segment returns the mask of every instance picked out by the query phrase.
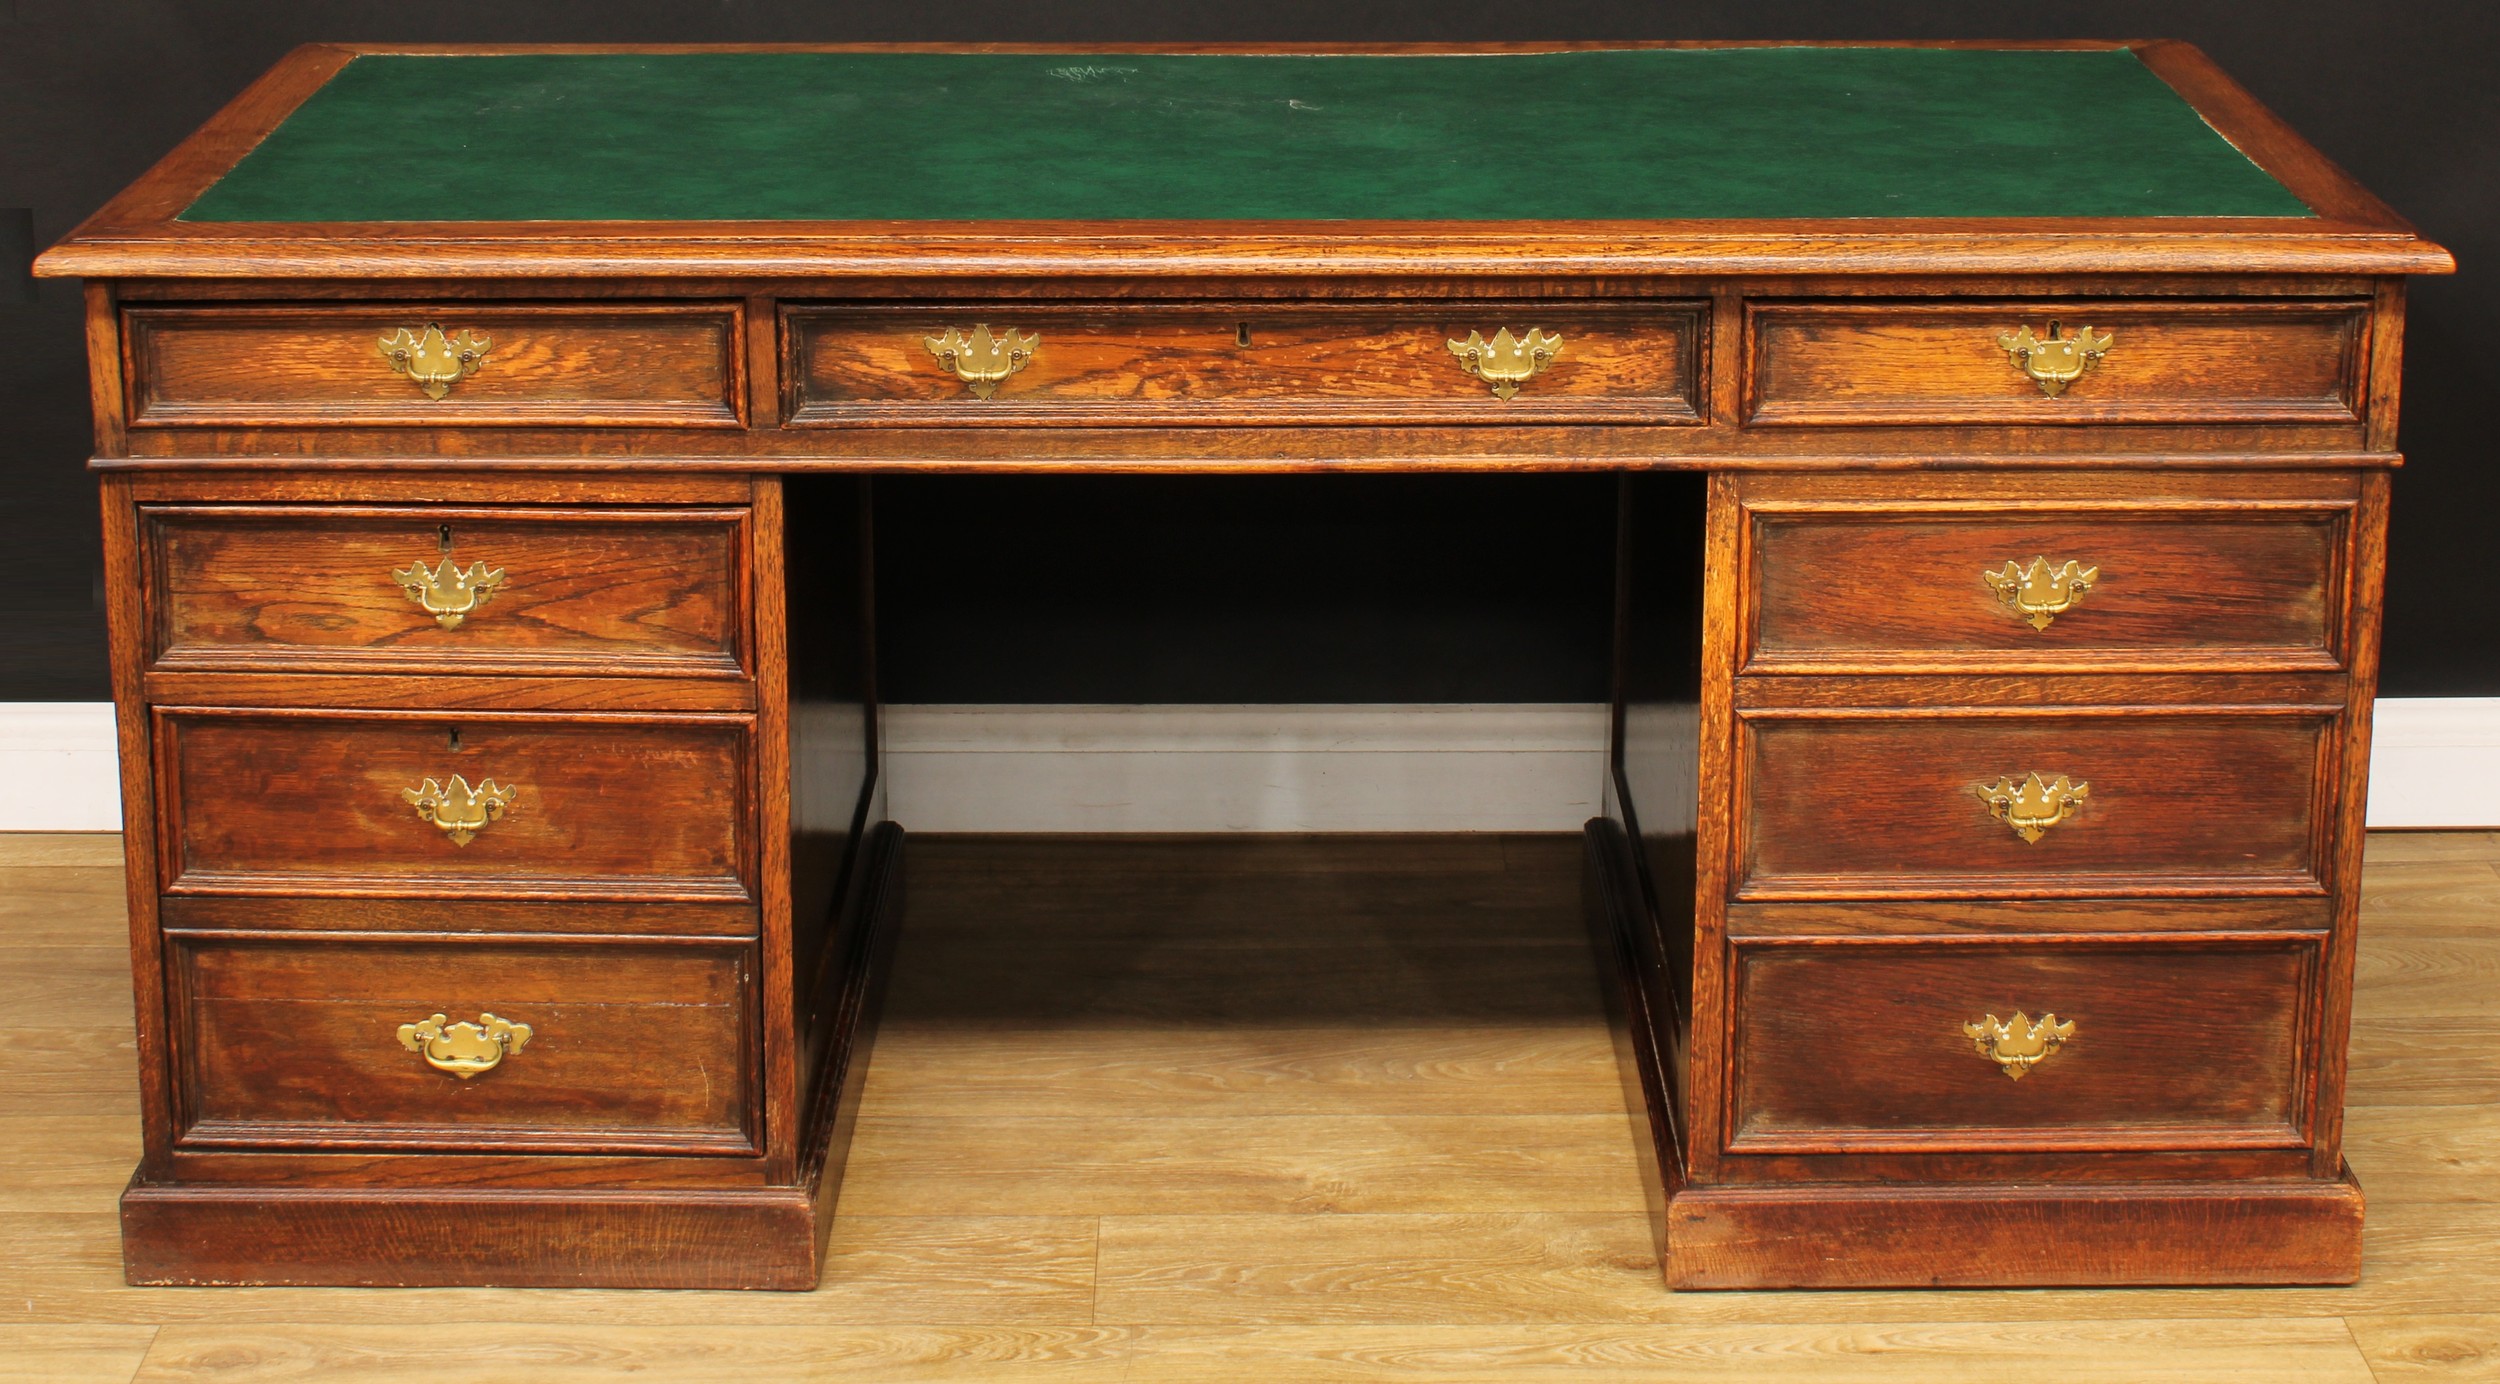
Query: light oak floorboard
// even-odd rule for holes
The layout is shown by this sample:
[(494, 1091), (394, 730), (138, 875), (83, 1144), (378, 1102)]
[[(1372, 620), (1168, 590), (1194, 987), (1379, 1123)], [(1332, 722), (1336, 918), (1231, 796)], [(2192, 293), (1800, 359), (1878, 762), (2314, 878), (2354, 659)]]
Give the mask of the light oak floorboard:
[(0, 832), (0, 866), (122, 867), (125, 861), (120, 833), (78, 833)]
[(133, 1378), (159, 1328), (148, 1325), (35, 1324), (0, 1324), (0, 1384), (120, 1384)]
[(2371, 867), (2383, 863), (2438, 860), (2500, 861), (2500, 831), (2380, 831), (2368, 834), (2365, 846), (2365, 860)]
[(561, 1328), (464, 1323), (391, 1328), (176, 1326), (163, 1331), (138, 1377), (149, 1384), (345, 1376), (375, 1384), (610, 1379), (622, 1374), (654, 1381), (837, 1376), (871, 1381), (1021, 1380), (1290, 1384), (1380, 1381), (1622, 1380), (1666, 1384), (1694, 1381), (1841, 1381), (1847, 1384), (2000, 1384), (2005, 1377), (2122, 1379), (2142, 1384), (2208, 1384), (2255, 1379), (2294, 1384), (2372, 1384), (2370, 1370), (2340, 1322), (2265, 1319), (2240, 1322), (2166, 1321), (2111, 1323), (1974, 1322), (1795, 1327), (1265, 1328), (862, 1329), (781, 1327)]
[(2500, 1309), (2478, 1314), (2421, 1316), (2361, 1316), (2348, 1319), (2348, 1325), (2380, 1384), (2489, 1384), (2500, 1379)]
[(110, 867), (0, 866), (0, 947), (87, 946), (126, 950), (128, 942), (123, 874), (119, 864)]

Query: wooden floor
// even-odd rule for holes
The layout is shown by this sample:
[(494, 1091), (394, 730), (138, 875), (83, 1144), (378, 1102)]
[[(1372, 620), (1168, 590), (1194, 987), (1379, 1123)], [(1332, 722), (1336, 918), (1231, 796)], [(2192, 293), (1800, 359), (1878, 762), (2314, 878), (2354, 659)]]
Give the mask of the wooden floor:
[(609, 1378), (948, 1380), (1799, 1380), (2085, 1384), (2092, 1381), (2500, 1381), (2500, 834), (2446, 834), (2373, 839), (2354, 1046), (2349, 1154), (2370, 1196), (2366, 1277), (2354, 1289), (1666, 1294), (1653, 1261), (1621, 1098), (1576, 909), (1577, 838), (1247, 839), (1162, 843), (912, 842), (908, 924), (822, 1289), (801, 1295), (461, 1290), (128, 1289), (120, 1281), (113, 1203), (137, 1151), (117, 842), (103, 837), (0, 837), (0, 1379), (368, 1379), (440, 1384)]

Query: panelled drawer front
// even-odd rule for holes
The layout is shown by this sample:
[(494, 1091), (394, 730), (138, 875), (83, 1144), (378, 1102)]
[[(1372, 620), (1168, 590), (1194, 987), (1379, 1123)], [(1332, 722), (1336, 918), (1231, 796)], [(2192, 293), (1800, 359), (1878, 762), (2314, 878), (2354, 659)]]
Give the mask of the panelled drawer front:
[[(454, 302), (397, 304), (132, 307), (123, 314), (131, 426), (457, 426), (502, 425), (739, 426), (745, 418), (737, 305), (672, 303), (516, 305)], [(396, 363), (385, 342), (416, 348), (414, 372)]]
[[(1235, 307), (1027, 307), (1012, 303), (919, 307), (792, 307), (784, 331), (791, 423), (1179, 423), (1612, 421), (1668, 424), (1697, 422), (1699, 309), (1691, 304), (1620, 305), (1447, 301), (1312, 307), (1254, 304)], [(1506, 328), (1516, 340), (1532, 330), (1560, 339), (1547, 362), (1503, 399), (1450, 348), (1474, 335), (1492, 344)], [(1030, 343), (1027, 357), (981, 396), (931, 349), (951, 331), (970, 337), (981, 327)]]
[[(182, 1125), (178, 1147), (408, 1148), (446, 1155), (493, 1150), (750, 1154), (756, 1151), (750, 1000), (755, 962), (753, 944), (728, 942), (540, 943), (326, 937), (316, 940), (170, 933)], [(452, 1031), (463, 1023), (483, 1033), (498, 1019), (508, 1025), (494, 1041)], [(401, 1028), (427, 1025), (439, 1013), (442, 1042)]]
[(2311, 1011), (2323, 933), (2136, 941), (2057, 939), (1740, 941), (1735, 948), (1735, 1044), (1728, 1149), (1739, 1153), (2085, 1149), (2294, 1148), (2306, 1143)]
[(231, 505), (142, 507), (141, 515), (155, 667), (166, 669), (406, 671), (742, 676), (748, 660), (745, 510), (519, 509)]
[[(2082, 708), (1924, 713), (1884, 710), (1836, 713), (1748, 712), (1741, 715), (1738, 898), (2066, 896), (2113, 893), (2316, 894), (2324, 892), (2318, 840), (2337, 711), (2318, 707), (2257, 710)], [(2062, 778), (2069, 790), (2065, 820), (2040, 824)], [(1999, 806), (1982, 792), (1993, 788), (2019, 800)], [(2030, 819), (2035, 839), (2026, 839), (2016, 818)]]
[(596, 716), (224, 711), (160, 707), (156, 719), (161, 867), (169, 893), (371, 894), (705, 900), (750, 898), (749, 718), (734, 715)]
[[(2361, 421), (2369, 305), (2357, 300), (2132, 301), (2041, 299), (2037, 300), (1901, 300), (1849, 303), (1762, 302), (1748, 305), (1751, 372), (1746, 417), (1750, 424), (1880, 425), (2276, 422), (2351, 425)], [(2054, 322), (2062, 342), (2089, 332), (2108, 338), (2107, 349), (2052, 395), (2002, 342), (2026, 329), (2043, 342)]]
[(2232, 505), (2022, 507), (1983, 503), (1951, 507), (1813, 506), (1750, 509), (1747, 672), (2123, 669), (2340, 669), (2350, 506), (2332, 503), (2248, 502)]

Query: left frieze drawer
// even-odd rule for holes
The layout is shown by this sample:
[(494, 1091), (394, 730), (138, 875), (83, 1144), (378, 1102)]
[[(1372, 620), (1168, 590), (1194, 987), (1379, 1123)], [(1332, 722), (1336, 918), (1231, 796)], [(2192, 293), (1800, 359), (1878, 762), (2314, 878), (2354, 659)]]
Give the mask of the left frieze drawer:
[(739, 307), (721, 303), (508, 304), (447, 302), (391, 304), (133, 306), (124, 312), (124, 367), (132, 427), (595, 426), (648, 427), (736, 427), (744, 424)]
[(154, 714), (161, 877), (172, 895), (355, 895), (392, 897), (752, 901), (753, 835), (748, 822), (752, 719), (736, 714), (562, 714), (249, 711), (159, 707)]
[(146, 505), (140, 515), (153, 667), (166, 670), (488, 673), (740, 677), (751, 659), (745, 605), (749, 513), (744, 508), (692, 509), (269, 505)]

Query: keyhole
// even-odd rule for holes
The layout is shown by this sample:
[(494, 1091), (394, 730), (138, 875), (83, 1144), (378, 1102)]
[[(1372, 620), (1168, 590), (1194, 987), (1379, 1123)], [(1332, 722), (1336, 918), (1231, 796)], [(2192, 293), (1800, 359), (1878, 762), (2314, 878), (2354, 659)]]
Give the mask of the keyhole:
[(1249, 325), (1245, 322), (1237, 323), (1236, 334), (1236, 343), (1238, 347), (1247, 348), (1252, 345)]
[(2060, 331), (2060, 322), (2056, 319), (2051, 319), (2048, 324), (2048, 339), (2053, 341), (2059, 339)]
[(441, 556), (448, 556), (452, 547), (452, 532), (448, 523), (438, 527), (438, 537)]
[(454, 752), (462, 750), (462, 739), (460, 730), (457, 726), (450, 728), (448, 736), (449, 749)]

